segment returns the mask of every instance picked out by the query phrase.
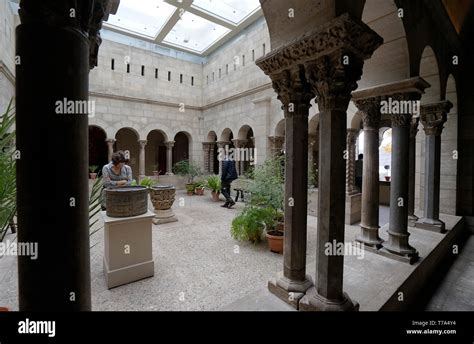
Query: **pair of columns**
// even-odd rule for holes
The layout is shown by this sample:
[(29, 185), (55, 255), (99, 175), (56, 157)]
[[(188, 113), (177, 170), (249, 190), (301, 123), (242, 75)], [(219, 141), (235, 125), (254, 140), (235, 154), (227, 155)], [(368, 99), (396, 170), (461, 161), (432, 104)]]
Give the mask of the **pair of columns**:
[[(382, 43), (382, 39), (366, 25), (345, 14), (335, 19), (320, 31), (304, 36), (290, 44), (279, 48), (270, 55), (259, 59), (256, 64), (272, 79), (273, 86), (282, 104), (286, 120), (285, 146), (286, 150), (285, 185), (285, 225), (283, 274), (269, 284), (270, 291), (286, 301), (293, 299), (301, 310), (356, 310), (358, 307), (343, 290), (343, 277), (344, 257), (336, 254), (327, 255), (327, 245), (344, 243), (346, 161), (344, 155), (346, 148), (346, 135), (347, 111), (352, 91), (357, 88), (357, 82), (362, 74), (363, 64)], [(310, 102), (316, 96), (320, 112), (319, 193), (325, 197), (320, 197), (318, 216), (316, 278), (314, 283), (306, 273), (307, 215), (308, 147), (308, 119)]]

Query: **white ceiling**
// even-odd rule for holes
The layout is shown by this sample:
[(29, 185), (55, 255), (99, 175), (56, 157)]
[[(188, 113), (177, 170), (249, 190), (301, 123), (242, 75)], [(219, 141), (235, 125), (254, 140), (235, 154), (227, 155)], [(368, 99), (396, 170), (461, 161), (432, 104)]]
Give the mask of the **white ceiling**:
[(206, 56), (262, 16), (259, 0), (121, 0), (117, 15), (109, 15), (109, 20), (103, 24), (105, 28), (158, 44), (189, 52), (201, 56)]

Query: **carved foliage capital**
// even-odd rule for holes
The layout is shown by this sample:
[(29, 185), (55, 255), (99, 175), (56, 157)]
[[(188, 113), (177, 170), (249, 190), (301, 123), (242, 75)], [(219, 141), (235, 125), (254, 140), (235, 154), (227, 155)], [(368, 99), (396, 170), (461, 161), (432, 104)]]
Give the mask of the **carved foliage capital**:
[(380, 125), (381, 117), (380, 109), (381, 97), (372, 97), (370, 98), (362, 99), (354, 101), (355, 104), (360, 111), (362, 111), (362, 117), (364, 129), (372, 128), (375, 129), (379, 129)]
[(423, 125), (424, 129), (426, 135), (441, 135), (442, 131), (447, 120), (447, 114), (453, 106), (452, 102), (446, 101), (443, 101), (432, 104), (426, 105), (421, 106), (421, 121)]
[(418, 117), (413, 117), (411, 122), (410, 129), (410, 138), (415, 138), (419, 130), (418, 130), (420, 118)]
[(392, 127), (408, 127), (411, 125), (412, 115), (410, 114), (391, 114), (391, 117)]

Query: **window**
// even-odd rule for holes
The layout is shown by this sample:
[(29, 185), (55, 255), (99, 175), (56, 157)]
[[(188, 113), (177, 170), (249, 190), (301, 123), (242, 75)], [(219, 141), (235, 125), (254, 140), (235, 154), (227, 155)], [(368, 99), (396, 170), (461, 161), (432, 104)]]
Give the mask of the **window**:
[(255, 50), (252, 50), (252, 61), (255, 61)]
[(215, 81), (215, 74), (213, 71), (212, 76), (212, 81)]
[(228, 75), (229, 71), (229, 66), (227, 63), (226, 68), (226, 75)]
[(205, 77), (207, 78), (207, 84), (209, 84), (209, 76)]
[(267, 55), (266, 54), (266, 46), (267, 45), (263, 44), (263, 56)]
[(158, 68), (155, 68), (155, 79), (158, 79)]
[(145, 74), (145, 66), (142, 65), (141, 70), (141, 75), (144, 76)]
[(194, 86), (194, 78), (192, 75), (191, 80), (191, 85)]
[(171, 71), (169, 71), (168, 74), (168, 81), (171, 81)]
[(113, 58), (111, 61), (111, 70), (115, 70), (115, 61)]
[(127, 63), (127, 73), (130, 73), (130, 65), (131, 64)]
[(242, 55), (242, 66), (245, 66), (245, 55)]
[(221, 67), (219, 70), (219, 78), (221, 78), (222, 74)]
[(180, 74), (180, 82), (182, 85), (183, 81), (183, 74)]

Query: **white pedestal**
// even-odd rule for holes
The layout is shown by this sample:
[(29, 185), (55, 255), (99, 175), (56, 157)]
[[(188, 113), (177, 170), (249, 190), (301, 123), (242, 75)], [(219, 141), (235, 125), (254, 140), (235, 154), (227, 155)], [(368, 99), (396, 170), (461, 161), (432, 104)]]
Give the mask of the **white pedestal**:
[(152, 250), (152, 221), (155, 213), (149, 212), (140, 216), (128, 218), (111, 218), (106, 215), (106, 212), (102, 212), (101, 215), (104, 221), (104, 256), (103, 265), (105, 278), (109, 289), (150, 277), (154, 276), (154, 264)]

